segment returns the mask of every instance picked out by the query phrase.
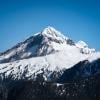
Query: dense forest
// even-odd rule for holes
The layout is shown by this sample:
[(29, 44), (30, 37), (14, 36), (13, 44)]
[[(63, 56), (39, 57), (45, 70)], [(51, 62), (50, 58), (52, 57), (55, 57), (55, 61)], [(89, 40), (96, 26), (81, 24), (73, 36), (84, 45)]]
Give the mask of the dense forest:
[(14, 81), (12, 80), (8, 83), (4, 81), (1, 82), (0, 87), (0, 100), (100, 100), (100, 76), (99, 74), (94, 76), (93, 76), (79, 80), (68, 81), (68, 82), (62, 84), (62, 83), (49, 82), (36, 80), (37, 81), (28, 80), (30, 81), (26, 80), (18, 80)]

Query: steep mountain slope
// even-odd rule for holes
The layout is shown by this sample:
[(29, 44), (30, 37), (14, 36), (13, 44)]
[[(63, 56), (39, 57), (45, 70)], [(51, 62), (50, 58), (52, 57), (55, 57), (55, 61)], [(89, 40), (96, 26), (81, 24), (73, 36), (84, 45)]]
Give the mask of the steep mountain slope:
[(17, 45), (12, 48), (1, 54), (0, 55), (0, 63), (1, 61), (0, 68), (0, 72), (1, 78), (8, 77), (10, 76), (13, 79), (35, 79), (38, 77), (36, 76), (44, 78), (46, 80), (55, 80), (61, 76), (63, 74), (64, 70), (68, 69), (72, 67), (79, 62), (87, 59), (88, 60), (94, 61), (96, 59), (100, 58), (100, 53), (95, 51), (94, 49), (90, 49), (86, 43), (82, 41), (80, 41), (77, 43), (73, 42), (73, 40), (72, 40), (67, 37), (66, 37), (58, 31), (51, 27), (48, 27), (43, 30), (43, 31), (36, 34), (30, 37), (26, 40), (23, 42), (17, 44)]
[(65, 70), (61, 77), (58, 79), (58, 82), (66, 83), (68, 81), (73, 81), (86, 78), (91, 77), (89, 76), (94, 76), (100, 74), (100, 59), (98, 59), (92, 62), (90, 62), (87, 60), (82, 61), (77, 64), (71, 68), (67, 70)]
[(37, 56), (41, 56), (46, 55), (54, 51), (56, 51), (57, 48), (59, 50), (60, 49), (59, 45), (65, 44), (69, 43), (67, 44), (71, 44), (71, 40), (64, 36), (59, 32), (54, 29), (55, 28), (49, 27), (45, 29), (41, 32), (34, 35), (30, 37), (26, 40), (23, 42), (19, 43), (15, 46), (12, 48), (8, 50), (3, 53), (0, 54), (0, 62), (5, 62), (3, 63), (17, 60), (28, 58)]

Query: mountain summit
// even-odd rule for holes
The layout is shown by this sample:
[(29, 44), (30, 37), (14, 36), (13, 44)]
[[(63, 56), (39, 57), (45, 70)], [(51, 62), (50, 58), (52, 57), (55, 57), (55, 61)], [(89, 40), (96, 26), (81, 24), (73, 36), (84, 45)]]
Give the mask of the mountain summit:
[(68, 37), (65, 37), (63, 34), (52, 27), (49, 26), (43, 30), (42, 33), (43, 34), (48, 37), (54, 38), (60, 40), (62, 40), (63, 41), (68, 39)]
[(95, 51), (94, 49), (89, 48), (87, 44), (85, 42), (81, 41), (80, 41), (77, 43), (74, 42), (74, 41), (67, 37), (63, 35), (63, 34), (52, 27), (49, 26), (42, 31), (36, 34), (35, 34), (24, 41), (19, 43), (10, 49), (0, 54), (0, 71), (1, 75), (8, 77), (10, 76), (11, 77), (14, 79), (24, 79), (29, 78), (27, 79), (33, 78), (31, 79), (36, 79), (38, 75), (42, 75), (42, 77), (46, 80), (53, 80), (60, 76), (64, 71), (65, 70), (66, 70), (73, 67), (73, 66), (81, 61), (87, 60), (91, 62), (99, 58), (100, 58), (100, 53)]
[(73, 45), (74, 43), (73, 41), (63, 35), (63, 34), (52, 27), (48, 27), (46, 28), (42, 31), (36, 34), (35, 34), (24, 41), (19, 43), (15, 46), (8, 50), (0, 54), (0, 62), (2, 63), (12, 61), (23, 59), (29, 58), (31, 57), (42, 56), (47, 55), (53, 52), (55, 52), (60, 49), (61, 45), (65, 44), (69, 44)]
[(3, 63), (13, 61), (24, 59), (32, 57), (42, 56), (50, 54), (58, 51), (70, 45), (70, 46), (74, 46), (75, 48), (75, 44), (77, 48), (81, 49), (80, 51), (83, 53), (90, 53), (96, 51), (93, 49), (89, 49), (88, 46), (84, 46), (82, 45), (86, 44), (81, 41), (77, 42), (79, 43), (74, 43), (74, 41), (67, 37), (63, 35), (63, 34), (52, 27), (51, 28), (50, 26), (46, 28), (42, 31), (36, 34), (35, 34), (24, 41), (19, 43), (15, 46), (8, 50), (0, 54), (0, 62)]

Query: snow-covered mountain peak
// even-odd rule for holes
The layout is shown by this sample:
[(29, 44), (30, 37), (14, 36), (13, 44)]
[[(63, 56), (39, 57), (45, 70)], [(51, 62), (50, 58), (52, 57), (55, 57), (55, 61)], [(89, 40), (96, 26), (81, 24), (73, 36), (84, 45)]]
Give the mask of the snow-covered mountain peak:
[(50, 26), (46, 27), (44, 30), (43, 28), (42, 34), (50, 35), (55, 36), (59, 36), (57, 35), (62, 36), (62, 34), (54, 28)]
[(45, 36), (49, 37), (50, 38), (61, 40), (63, 40), (63, 41), (68, 39), (69, 38), (65, 36), (60, 32), (58, 31), (54, 28), (50, 26), (48, 26), (48, 27), (44, 29), (41, 33)]
[(91, 54), (89, 53), (96, 51), (93, 49), (89, 49), (87, 44), (85, 42), (81, 41), (79, 41), (79, 42), (75, 44), (72, 40), (65, 36), (63, 34), (52, 27), (51, 28), (50, 26), (46, 28), (42, 31), (36, 34), (35, 34), (24, 41), (19, 43), (10, 49), (6, 51), (1, 54), (0, 55), (0, 63), (2, 63), (14, 61), (28, 58), (35, 57), (43, 56), (48, 55), (53, 53), (62, 51), (63, 50), (68, 51), (68, 56), (71, 52), (72, 51), (78, 51), (80, 53), (87, 54)]
[[(47, 27), (41, 32), (30, 37), (24, 41), (19, 43), (12, 48), (8, 50), (0, 55), (0, 73), (4, 73), (5, 76), (12, 76), (14, 79), (19, 78), (30, 78), (34, 79), (35, 78), (39, 75), (42, 74), (48, 80), (53, 77), (56, 77), (55, 74), (56, 76), (55, 72), (57, 73), (61, 72), (60, 74), (64, 71), (62, 70), (68, 69), (72, 67), (76, 64), (81, 61), (90, 59), (91, 61), (91, 57), (93, 57), (93, 62), (94, 58), (96, 59), (100, 58), (100, 52), (99, 55), (95, 52), (94, 54), (94, 51), (96, 50), (88, 48), (88, 46), (85, 42), (81, 41), (75, 44), (72, 40), (63, 35), (62, 33), (51, 27)], [(92, 54), (93, 56), (91, 56)]]
[(56, 52), (57, 52), (68, 45), (73, 45), (74, 43), (73, 41), (69, 39), (60, 32), (55, 29), (54, 28), (49, 26), (49, 27), (46, 28), (42, 31), (36, 34), (35, 34), (24, 41), (19, 43), (10, 49), (6, 51), (1, 54), (0, 55), (0, 61), (1, 63), (13, 61), (18, 60), (24, 59), (32, 57), (43, 56)]

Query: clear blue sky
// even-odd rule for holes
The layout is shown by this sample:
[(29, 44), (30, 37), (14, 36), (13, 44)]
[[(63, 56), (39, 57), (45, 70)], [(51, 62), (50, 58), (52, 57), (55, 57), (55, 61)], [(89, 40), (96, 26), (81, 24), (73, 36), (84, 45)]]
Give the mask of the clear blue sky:
[(71, 38), (75, 41), (82, 40), (89, 44), (90, 47), (93, 47), (97, 49), (98, 50), (100, 50), (100, 6), (100, 0), (0, 0), (0, 52), (1, 52), (11, 47), (17, 43), (23, 40), (27, 37), (30, 36), (35, 33), (42, 30), (44, 28), (48, 26), (52, 26), (57, 29), (64, 33), (67, 36)]

